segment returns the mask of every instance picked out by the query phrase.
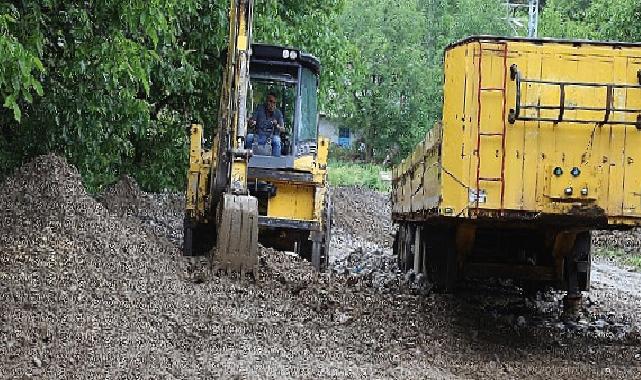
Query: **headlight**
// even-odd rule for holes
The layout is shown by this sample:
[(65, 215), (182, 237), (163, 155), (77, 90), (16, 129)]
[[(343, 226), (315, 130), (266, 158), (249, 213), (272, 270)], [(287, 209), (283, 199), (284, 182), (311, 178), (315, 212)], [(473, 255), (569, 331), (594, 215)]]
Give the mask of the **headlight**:
[(587, 196), (588, 194), (588, 188), (582, 188), (581, 193), (582, 196)]
[(290, 57), (290, 51), (285, 49), (284, 51), (283, 49), (283, 58), (287, 59), (288, 58)]
[(565, 195), (569, 196), (573, 194), (573, 189), (572, 187), (568, 187), (566, 188), (565, 189)]
[(290, 54), (290, 58), (294, 60), (295, 59), (298, 57), (298, 53), (295, 51), (291, 51)]

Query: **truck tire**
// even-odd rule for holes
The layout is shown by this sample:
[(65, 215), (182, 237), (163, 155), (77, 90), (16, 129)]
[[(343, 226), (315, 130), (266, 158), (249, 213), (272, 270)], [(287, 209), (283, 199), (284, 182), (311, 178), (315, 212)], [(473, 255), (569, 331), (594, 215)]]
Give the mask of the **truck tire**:
[(456, 228), (449, 226), (426, 226), (423, 230), (422, 240), (424, 244), (425, 259), (428, 270), (427, 276), (434, 286), (434, 290), (445, 292), (452, 292), (456, 287), (458, 280), (458, 263), (456, 247)]
[(399, 225), (394, 241), (394, 249), (397, 259), (398, 266), (401, 271), (406, 272), (413, 269), (414, 263), (413, 247), (414, 239), (414, 232), (416, 229), (414, 225), (407, 223), (403, 223)]
[(580, 291), (588, 291), (590, 287), (591, 259), (591, 231), (585, 231), (578, 234), (576, 237), (572, 256), (576, 264), (578, 287)]

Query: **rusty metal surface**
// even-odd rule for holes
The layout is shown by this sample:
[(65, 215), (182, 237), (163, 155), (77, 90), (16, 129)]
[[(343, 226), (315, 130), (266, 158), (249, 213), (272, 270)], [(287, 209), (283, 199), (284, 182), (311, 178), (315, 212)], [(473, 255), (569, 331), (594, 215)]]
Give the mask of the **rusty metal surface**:
[(392, 213), (392, 220), (396, 222), (408, 221), (432, 224), (458, 224), (471, 222), (479, 226), (487, 225), (519, 227), (524, 226), (532, 227), (551, 226), (570, 226), (606, 230), (611, 229), (628, 230), (641, 225), (641, 218), (633, 219), (635, 225), (630, 224), (630, 217), (623, 224), (608, 222), (607, 216), (597, 213), (578, 213), (563, 215), (521, 211), (500, 210), (477, 210), (464, 217), (447, 216), (440, 214), (438, 210), (427, 210), (411, 213)]

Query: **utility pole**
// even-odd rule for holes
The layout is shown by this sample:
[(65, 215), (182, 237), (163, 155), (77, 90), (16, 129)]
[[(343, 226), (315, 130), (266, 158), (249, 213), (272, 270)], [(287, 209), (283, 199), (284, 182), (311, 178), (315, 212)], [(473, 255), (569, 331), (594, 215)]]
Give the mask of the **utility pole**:
[(529, 0), (528, 8), (529, 10), (528, 37), (531, 38), (536, 38), (538, 35), (538, 27), (539, 5), (539, 0)]
[(538, 34), (539, 4), (539, 0), (508, 0), (506, 6), (508, 14), (507, 17), (507, 21), (515, 36), (526, 36), (530, 38), (536, 38)]

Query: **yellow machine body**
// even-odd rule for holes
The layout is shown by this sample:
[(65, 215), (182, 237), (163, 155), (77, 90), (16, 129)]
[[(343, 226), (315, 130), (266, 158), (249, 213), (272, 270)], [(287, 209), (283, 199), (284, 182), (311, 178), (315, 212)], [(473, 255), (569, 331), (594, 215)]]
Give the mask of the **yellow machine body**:
[[(294, 252), (311, 261), (314, 267), (322, 271), (328, 262), (331, 207), (327, 189), (327, 166), (329, 140), (318, 135), (317, 110), (317, 91), (320, 64), (315, 57), (288, 47), (253, 43), (250, 50), (239, 34), (237, 47), (253, 52), (243, 71), (248, 74), (235, 80), (239, 87), (247, 86), (247, 91), (235, 91), (239, 105), (233, 112), (227, 109), (225, 99), (231, 95), (225, 92), (221, 106), (221, 127), (213, 140), (213, 147), (226, 147), (226, 149), (204, 149), (203, 128), (198, 125), (191, 126), (190, 163), (186, 196), (186, 234), (191, 252), (209, 252), (215, 243), (223, 267), (243, 272), (254, 262), (254, 254), (243, 254), (245, 247), (254, 247), (258, 241), (265, 246)], [(279, 90), (289, 97), (280, 104), (284, 118), (289, 124), (277, 133), (288, 144), (279, 153), (272, 155), (271, 135), (260, 147), (256, 139), (247, 140), (247, 127), (252, 125), (253, 111), (262, 106), (262, 95)], [(220, 197), (220, 182), (226, 185), (224, 195)], [(225, 83), (229, 83), (230, 73), (225, 72)], [(251, 103), (248, 108), (243, 98)], [(253, 141), (252, 147), (244, 142)], [(256, 130), (254, 136), (261, 132)]]
[(217, 127), (212, 129), (213, 144), (211, 149), (204, 149), (203, 127), (196, 125), (191, 126), (190, 149), (190, 163), (187, 178), (183, 254), (187, 256), (208, 255), (212, 264), (220, 270), (256, 275), (258, 259), (257, 253), (258, 217), (257, 199), (249, 194), (247, 186), (247, 168), (251, 152), (241, 144), (245, 134), (245, 117), (249, 75), (250, 46), (252, 30), (253, 0), (231, 0), (229, 8), (229, 27), (227, 61), (223, 74)]
[[(308, 155), (295, 160), (295, 167), (299, 174), (306, 173), (310, 175), (309, 180), (303, 179), (273, 180), (273, 176), (251, 178), (252, 181), (270, 181), (275, 184), (278, 189), (276, 195), (268, 200), (266, 210), (261, 216), (286, 221), (317, 222), (320, 226), (327, 190), (327, 163), (329, 147), (329, 139), (322, 137), (318, 137), (318, 155)], [(188, 212), (201, 221), (206, 222), (206, 201), (209, 188), (209, 176), (212, 165), (211, 150), (202, 150), (201, 143), (203, 130), (201, 125), (192, 125), (191, 133), (190, 160), (186, 201)]]
[[(532, 218), (548, 215), (593, 217), (594, 223), (600, 226), (635, 226), (641, 224), (641, 88), (641, 46), (586, 42), (538, 41), (472, 38), (446, 50), (443, 116), (442, 124), (431, 130), (411, 155), (393, 170), (394, 213), (400, 217), (418, 213), (457, 218)], [(520, 119), (511, 120), (520, 104)]]
[(625, 229), (641, 225), (641, 44), (525, 39), (494, 37), (472, 37), (446, 48), (444, 64), (444, 97), (442, 121), (429, 131), (410, 156), (393, 169), (392, 216), (399, 228), (395, 247), (404, 268), (431, 274), (439, 286), (451, 289), (457, 277), (509, 277), (525, 281), (544, 282), (567, 290), (571, 300), (590, 287), (590, 229)]
[(317, 142), (317, 152), (313, 154), (303, 155), (294, 160), (294, 171), (286, 171), (275, 169), (249, 170), (249, 188), (255, 183), (268, 183), (273, 189), (273, 195), (266, 197), (258, 197), (260, 240), (263, 244), (287, 251), (293, 251), (310, 260), (316, 268), (323, 270), (327, 264), (331, 224), (331, 206), (328, 193), (327, 172), (327, 163), (329, 147), (329, 139), (319, 136)]
[(295, 221), (315, 222), (321, 223), (325, 197), (327, 189), (326, 174), (329, 140), (321, 136), (318, 140), (318, 152), (316, 158), (312, 155), (303, 156), (293, 162), (297, 172), (310, 174), (309, 180), (303, 179), (297, 180), (293, 178), (286, 181), (273, 180), (268, 177), (262, 177), (258, 176), (251, 179), (259, 181), (263, 180), (270, 181), (276, 185), (276, 195), (268, 200), (264, 216), (270, 218)]

